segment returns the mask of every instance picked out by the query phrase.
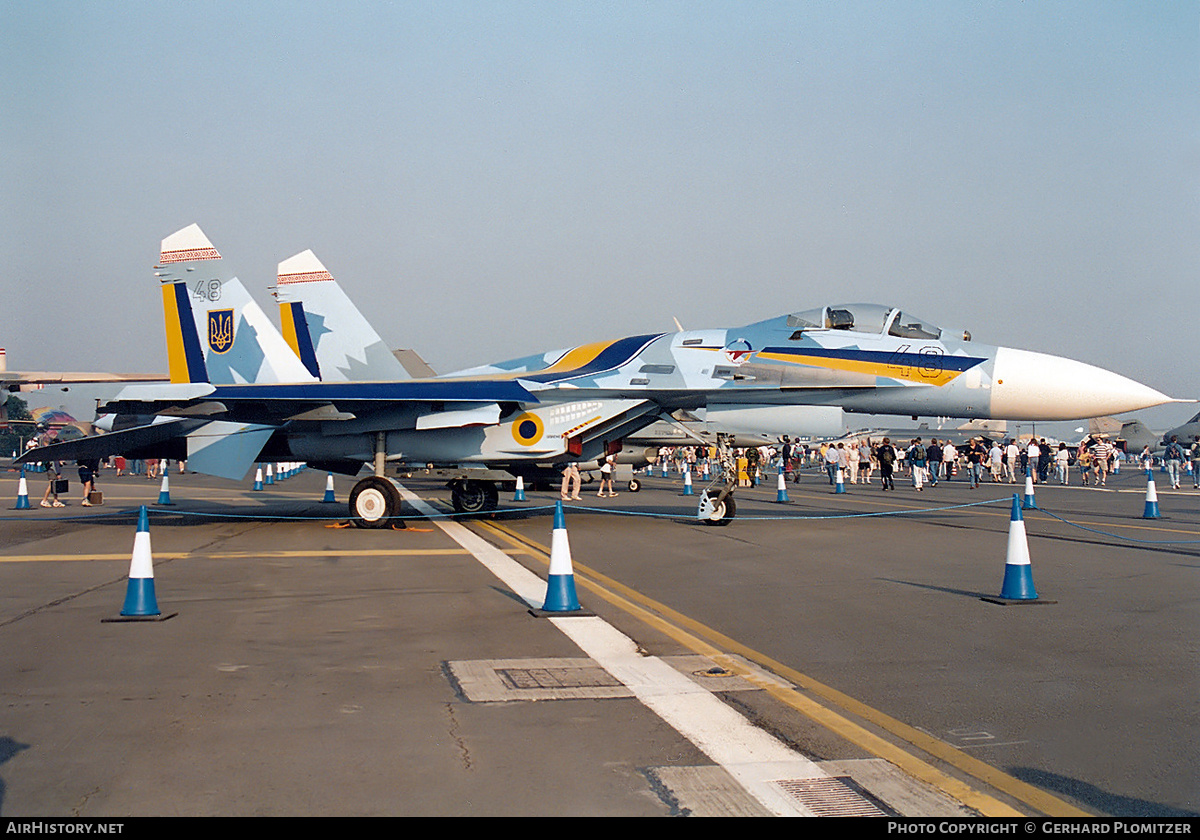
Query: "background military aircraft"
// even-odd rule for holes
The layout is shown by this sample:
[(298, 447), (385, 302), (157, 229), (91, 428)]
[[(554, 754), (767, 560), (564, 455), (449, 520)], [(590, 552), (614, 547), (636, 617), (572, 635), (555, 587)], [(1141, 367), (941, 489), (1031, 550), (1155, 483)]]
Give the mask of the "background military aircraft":
[(8, 420), (5, 405), (9, 392), (20, 392), (23, 386), (64, 385), (90, 383), (108, 383), (164, 381), (167, 377), (161, 374), (146, 374), (91, 372), (17, 371), (8, 371), (7, 366), (7, 357), (5, 348), (0, 348), (0, 425)]

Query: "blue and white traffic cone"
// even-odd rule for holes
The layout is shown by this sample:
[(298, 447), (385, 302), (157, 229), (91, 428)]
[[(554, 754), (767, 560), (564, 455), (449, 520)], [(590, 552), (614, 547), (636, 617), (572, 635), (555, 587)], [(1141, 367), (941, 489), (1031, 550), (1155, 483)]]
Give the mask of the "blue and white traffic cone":
[(551, 547), (547, 593), (542, 608), (543, 612), (575, 612), (581, 609), (576, 592), (571, 557), (563, 507), (561, 501), (556, 503), (551, 541)]
[(267, 463), (266, 470), (265, 484), (269, 486), (274, 484), (274, 477), (272, 465), (271, 463)]
[(661, 478), (668, 478), (668, 469), (667, 460), (663, 458), (661, 465)]
[(836, 473), (835, 494), (840, 494), (847, 493), (844, 484), (844, 476), (842, 468), (838, 468)]
[(526, 497), (523, 479), (523, 476), (517, 476), (516, 479), (515, 492), (513, 502), (521, 502), (526, 501)]
[(781, 467), (778, 474), (777, 483), (777, 502), (781, 503), (790, 501), (787, 492), (785, 474), (783, 468)]
[(123, 608), (120, 615), (124, 617), (159, 616), (161, 612), (156, 601), (147, 508), (143, 504), (140, 508), (132, 555), (126, 596)]
[(1034, 492), (1034, 485), (1031, 471), (1027, 471), (1025, 486), (1024, 497), (1022, 501), (1022, 507), (1025, 509), (1036, 509), (1036, 502)]
[(1155, 483), (1151, 471), (1147, 469), (1147, 488), (1146, 492), (1144, 513), (1142, 518), (1149, 519), (1159, 519), (1160, 515)]
[(336, 501), (334, 490), (334, 480), (332, 472), (328, 472), (327, 475), (327, 480), (322, 503), (335, 503)]
[(683, 488), (682, 495), (694, 495), (691, 471), (690, 469), (685, 469), (684, 472)]
[(28, 493), (27, 481), (24, 468), (22, 466), (18, 486), (18, 492), (15, 510), (26, 510), (31, 509)]
[(156, 504), (162, 506), (173, 506), (170, 496), (168, 471), (164, 471), (160, 488), (160, 492)]
[(263, 471), (261, 465), (259, 465), (256, 470), (255, 479), (253, 489), (255, 491), (259, 491), (263, 490)]
[(1033, 583), (1027, 536), (1023, 519), (1021, 500), (1014, 493), (1013, 500), (1005, 569), (1000, 598), (1006, 600), (1037, 600), (1038, 596)]

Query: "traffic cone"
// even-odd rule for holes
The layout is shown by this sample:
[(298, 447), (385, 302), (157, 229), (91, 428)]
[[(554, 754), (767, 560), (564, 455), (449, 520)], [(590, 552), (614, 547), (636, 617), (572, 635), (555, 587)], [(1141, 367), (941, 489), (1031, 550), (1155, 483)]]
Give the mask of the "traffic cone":
[(267, 463), (266, 472), (265, 485), (274, 485), (274, 479), (272, 465), (271, 463)]
[(522, 476), (517, 476), (516, 479), (515, 493), (513, 501), (516, 502), (522, 502), (526, 500), (523, 478)]
[(840, 494), (847, 493), (844, 484), (844, 476), (842, 468), (838, 468), (836, 473), (835, 494)]
[(335, 503), (336, 501), (334, 490), (334, 480), (332, 472), (327, 473), (327, 480), (323, 500), (322, 498), (322, 503)]
[(667, 461), (664, 457), (661, 464), (661, 478), (668, 478), (668, 468)]
[(18, 493), (15, 510), (26, 510), (31, 509), (28, 493), (28, 487), (24, 468), (22, 466), (18, 486)]
[(1055, 603), (1040, 600), (1033, 583), (1027, 537), (1023, 519), (1021, 498), (1014, 494), (1013, 499), (1005, 569), (1001, 592), (998, 599), (988, 598), (983, 599), (993, 602), (1005, 604), (1019, 602)]
[(173, 617), (178, 613), (162, 614), (157, 604), (154, 585), (153, 568), (147, 509), (143, 504), (139, 511), (138, 522), (132, 554), (127, 591), (123, 608), (118, 617), (102, 619), (102, 622), (164, 621)]
[(694, 495), (691, 472), (691, 469), (685, 469), (684, 474), (683, 488), (682, 495)]
[(164, 471), (160, 488), (159, 496), (156, 504), (163, 506), (173, 506), (170, 496), (168, 472)]
[(542, 612), (577, 612), (581, 609), (576, 593), (571, 556), (562, 503), (556, 502), (552, 534), (547, 594), (542, 608)]
[(1159, 519), (1160, 515), (1155, 484), (1152, 471), (1147, 470), (1147, 488), (1146, 492), (1144, 513), (1142, 518), (1149, 519)]
[(787, 493), (785, 476), (783, 468), (781, 467), (778, 474), (777, 483), (777, 502), (783, 503), (789, 501), (788, 493)]
[(1034, 492), (1034, 485), (1031, 471), (1027, 470), (1025, 485), (1024, 497), (1022, 501), (1022, 507), (1025, 509), (1036, 509), (1036, 502)]
[(255, 491), (259, 491), (263, 490), (263, 471), (261, 465), (259, 465), (256, 470), (256, 474), (253, 489)]

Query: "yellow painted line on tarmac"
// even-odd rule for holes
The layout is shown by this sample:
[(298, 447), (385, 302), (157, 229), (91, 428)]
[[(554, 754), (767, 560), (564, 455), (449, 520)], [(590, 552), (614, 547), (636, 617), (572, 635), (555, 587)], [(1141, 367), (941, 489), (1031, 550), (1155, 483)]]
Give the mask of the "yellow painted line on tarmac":
[[(983, 815), (994, 817), (1024, 815), (1006, 803), (975, 789), (866, 729), (830, 708), (796, 691), (801, 689), (826, 700), (1046, 815), (1058, 817), (1086, 817), (1090, 814), (1034, 786), (1021, 781), (921, 731), (797, 671), (578, 562), (572, 562), (579, 584), (697, 653), (708, 656), (717, 663), (769, 692), (772, 696), (871, 753), (886, 760)], [(549, 549), (497, 522), (477, 523), (509, 542), (529, 547), (538, 561), (549, 564)], [(743, 657), (790, 681), (795, 688), (781, 687), (762, 680), (739, 664), (729, 653)]]
[[(129, 562), (131, 558), (131, 552), (117, 554), (91, 554), (70, 556), (61, 554), (22, 555), (0, 556), (0, 563), (55, 562), (82, 562), (122, 560)], [(188, 553), (172, 552), (154, 552), (154, 559), (161, 560), (173, 560), (188, 556)]]
[[(283, 551), (279, 550), (223, 552), (200, 551), (192, 552), (153, 552), (153, 560), (172, 560), (190, 557), (207, 560), (294, 558), (420, 556), (444, 556), (470, 554), (463, 548), (446, 548), (442, 549), (405, 549), (315, 550)], [(72, 556), (53, 554), (0, 556), (0, 563), (55, 562), (130, 561), (131, 553), (115, 554), (93, 554)], [(528, 549), (522, 547), (509, 550), (508, 554), (532, 554)]]

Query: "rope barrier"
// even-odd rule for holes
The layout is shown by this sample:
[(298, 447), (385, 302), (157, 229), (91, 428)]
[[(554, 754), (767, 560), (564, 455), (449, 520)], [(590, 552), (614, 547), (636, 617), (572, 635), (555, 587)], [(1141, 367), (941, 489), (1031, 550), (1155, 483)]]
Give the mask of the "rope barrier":
[(1178, 539), (1166, 540), (1146, 540), (1125, 536), (1075, 523), (1057, 515), (1039, 506), (1038, 511), (1065, 524), (1078, 529), (1120, 540), (1149, 545), (1176, 545), (1200, 544), (1200, 539), (1192, 540), (1182, 540)]
[[(804, 514), (765, 516), (737, 516), (738, 521), (797, 521), (863, 518), (885, 516), (904, 516), (999, 504), (1009, 504), (1012, 497), (930, 508), (858, 513), (841, 513), (812, 515)], [(184, 509), (161, 510), (147, 505), (149, 515), (177, 517), (204, 517), (225, 519), (271, 521), (279, 520), (298, 521), (331, 521), (348, 519), (347, 514), (314, 516), (298, 514), (247, 514), (188, 510)], [(554, 512), (555, 505), (501, 508), (490, 511), (469, 513), (437, 512), (431, 515), (417, 513), (390, 517), (399, 520), (474, 518), (483, 515), (496, 515), (520, 513)], [(695, 512), (652, 512), (573, 505), (566, 509), (573, 511), (611, 515), (674, 519), (695, 519)], [(108, 517), (137, 516), (138, 508), (124, 509), (71, 516), (41, 516), (34, 520), (43, 522), (84, 520)], [(0, 516), (0, 521), (32, 521), (28, 516)]]
[[(885, 511), (759, 516), (739, 515), (736, 521), (770, 522), (775, 521), (818, 521), (896, 516), (912, 516), (987, 506), (1011, 504), (1011, 495), (1003, 498), (926, 508)], [(257, 521), (348, 521), (347, 514), (313, 516), (300, 514), (231, 513), (175, 509), (166, 511), (147, 506), (148, 513), (153, 516), (188, 517)], [(417, 513), (393, 516), (392, 520), (465, 519), (476, 518), (482, 515), (553, 512), (554, 504), (540, 506), (500, 508), (490, 511), (470, 513), (436, 512), (431, 515)], [(1039, 506), (1036, 510), (1068, 526), (1116, 540), (1147, 545), (1181, 545), (1200, 544), (1200, 539), (1150, 540), (1127, 536), (1079, 524)], [(24, 521), (55, 522), (97, 520), (107, 518), (137, 516), (138, 508), (63, 516), (0, 516), (0, 521)], [(667, 519), (696, 519), (693, 512), (652, 512), (573, 505), (567, 510), (597, 514)]]

